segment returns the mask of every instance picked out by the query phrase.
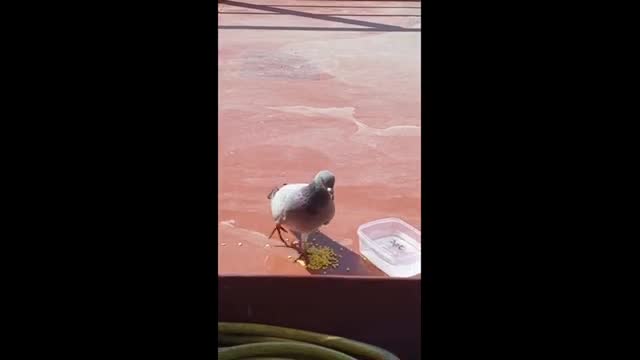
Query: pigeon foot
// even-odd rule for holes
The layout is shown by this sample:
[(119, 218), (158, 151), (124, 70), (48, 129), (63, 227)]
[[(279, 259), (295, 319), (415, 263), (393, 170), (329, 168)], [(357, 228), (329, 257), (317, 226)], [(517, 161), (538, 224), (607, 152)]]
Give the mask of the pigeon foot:
[(279, 224), (276, 224), (275, 228), (274, 229), (269, 236), (269, 240), (273, 236), (276, 231), (277, 231), (279, 239), (282, 241), (286, 248), (287, 247), (292, 247), (292, 245), (288, 244), (282, 236), (281, 231), (283, 231), (286, 233), (288, 233), (288, 231), (283, 227)]

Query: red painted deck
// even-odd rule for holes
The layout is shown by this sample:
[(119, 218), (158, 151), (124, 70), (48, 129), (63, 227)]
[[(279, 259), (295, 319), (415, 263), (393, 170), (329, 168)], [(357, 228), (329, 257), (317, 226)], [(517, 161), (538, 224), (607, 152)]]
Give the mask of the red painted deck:
[(385, 275), (358, 256), (357, 226), (366, 222), (386, 217), (398, 217), (421, 229), (420, 210), (420, 2), (407, 1), (244, 0), (219, 2), (219, 44), (218, 61), (219, 83), (219, 245), (219, 274), (255, 274), (310, 275), (308, 271), (286, 257), (296, 255), (293, 250), (275, 247), (280, 241), (266, 239), (273, 227), (267, 196), (273, 187), (282, 183), (307, 182), (321, 169), (330, 169), (336, 176), (336, 215), (332, 222), (322, 229), (318, 242), (332, 244), (343, 257), (339, 268), (328, 274), (359, 275)]

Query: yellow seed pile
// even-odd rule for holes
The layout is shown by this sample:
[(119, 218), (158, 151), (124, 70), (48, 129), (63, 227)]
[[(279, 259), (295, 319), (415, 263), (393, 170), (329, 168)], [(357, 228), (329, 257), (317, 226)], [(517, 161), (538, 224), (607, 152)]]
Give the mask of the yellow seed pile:
[(313, 245), (307, 249), (307, 253), (309, 262), (306, 267), (311, 270), (322, 270), (326, 269), (330, 267), (337, 268), (339, 261), (337, 256), (333, 249), (329, 247), (325, 246), (321, 246)]

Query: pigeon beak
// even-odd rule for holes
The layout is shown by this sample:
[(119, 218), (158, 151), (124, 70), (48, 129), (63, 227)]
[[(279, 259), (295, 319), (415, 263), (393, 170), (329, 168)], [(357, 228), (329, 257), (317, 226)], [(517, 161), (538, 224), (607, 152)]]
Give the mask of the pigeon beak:
[(327, 190), (330, 195), (333, 200), (334, 198), (334, 192), (333, 188), (329, 187), (328, 186)]

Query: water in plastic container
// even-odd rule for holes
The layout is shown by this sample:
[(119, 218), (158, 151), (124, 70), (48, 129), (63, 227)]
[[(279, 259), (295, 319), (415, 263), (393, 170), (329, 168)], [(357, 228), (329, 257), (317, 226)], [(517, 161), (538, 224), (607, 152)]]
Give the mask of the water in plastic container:
[(358, 234), (360, 241), (360, 253), (364, 256), (377, 267), (391, 277), (411, 277), (420, 274), (421, 248), (421, 232), (400, 219), (392, 218), (388, 218), (371, 222), (361, 225), (358, 229)]

